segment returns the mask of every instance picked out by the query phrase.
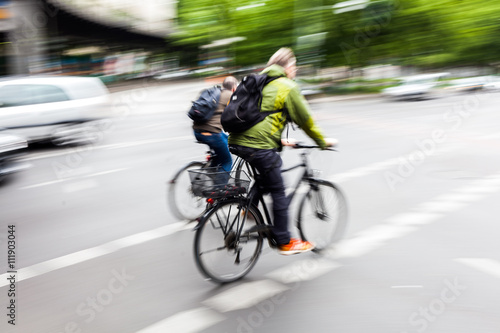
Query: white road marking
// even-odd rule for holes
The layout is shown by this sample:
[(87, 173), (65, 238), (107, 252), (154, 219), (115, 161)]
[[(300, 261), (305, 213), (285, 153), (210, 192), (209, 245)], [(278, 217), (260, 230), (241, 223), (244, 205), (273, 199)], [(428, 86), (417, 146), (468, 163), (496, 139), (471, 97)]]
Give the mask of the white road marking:
[[(400, 214), (388, 219), (385, 223), (365, 230), (353, 238), (341, 241), (330, 249), (330, 257), (338, 258), (347, 257), (354, 257), (366, 254), (381, 246), (385, 241), (403, 236), (415, 230), (415, 225), (427, 224), (435, 221), (444, 215), (433, 212), (420, 211)], [(149, 241), (156, 238), (172, 234), (186, 228), (185, 222), (180, 222), (175, 224), (123, 238), (118, 240), (107, 243), (99, 247), (88, 249), (44, 262), (19, 270), (19, 279), (21, 280), (41, 275), (54, 270), (95, 258), (120, 249)], [(469, 195), (471, 188), (475, 193), (478, 189), (476, 185), (480, 182), (482, 192), (491, 193), (498, 190), (499, 184), (495, 180), (500, 178), (500, 174), (495, 174), (485, 178), (493, 180), (489, 188), (482, 178), (468, 186), (454, 191), (450, 196), (458, 194), (459, 202), (463, 202), (463, 194)], [(483, 195), (473, 195), (469, 196), (470, 203), (483, 198)], [(94, 174), (89, 176), (101, 175), (119, 171), (124, 169), (117, 169)], [(0, 278), (0, 287), (7, 285), (3, 274)], [(421, 210), (430, 207), (424, 204), (420, 205)], [(435, 202), (432, 199), (429, 203)]]
[(500, 138), (500, 133), (498, 133), (496, 134), (485, 135), (481, 137), (486, 140), (487, 139), (496, 139)]
[[(37, 184), (21, 187), (18, 189), (22, 190), (29, 189), (46, 186), (64, 182), (68, 181), (72, 181), (76, 179), (78, 179), (74, 177), (71, 177), (67, 178), (63, 178)], [(78, 177), (81, 178), (91, 178), (108, 174), (123, 171), (128, 169), (124, 168), (118, 168), (120, 169), (105, 170), (107, 171), (98, 172), (86, 175), (82, 175)]]
[(153, 139), (131, 142), (127, 142), (100, 146), (97, 148), (102, 149), (113, 149), (126, 148), (133, 147), (150, 144), (167, 142), (172, 141), (177, 141), (175, 142), (182, 140), (190, 139), (194, 140), (192, 136), (180, 136), (182, 137), (168, 138)]
[(337, 244), (333, 246), (328, 250), (326, 255), (331, 258), (336, 259), (354, 257), (358, 257), (370, 253), (379, 248), (387, 241), (395, 238), (402, 237), (418, 229), (417, 227), (404, 225), (382, 225), (379, 227), (374, 227), (366, 229), (360, 236), (356, 236), (353, 238), (342, 240)]
[(369, 174), (383, 170), (383, 169), (391, 167), (400, 163), (400, 158), (391, 158), (384, 161), (378, 162), (365, 166), (354, 169), (343, 173), (339, 173), (334, 175), (329, 178), (330, 181), (335, 182), (343, 182), (355, 178), (368, 175)]
[[(77, 264), (103, 256), (131, 246), (136, 245), (173, 234), (184, 228), (185, 223), (176, 223), (133, 235), (109, 242), (99, 246), (76, 252), (60, 257), (43, 262), (24, 268), (17, 270), (17, 281), (21, 281), (73, 265)], [(4, 274), (0, 276), (0, 288), (8, 284), (7, 278), (8, 274)]]
[[(175, 142), (189, 139), (194, 140), (192, 135), (188, 135), (186, 136), (182, 136), (166, 138), (144, 140), (112, 144), (102, 145), (91, 145), (87, 147), (86, 153), (91, 151), (109, 149), (116, 149), (132, 147), (143, 145), (166, 142), (175, 141)], [(28, 161), (69, 155), (76, 153), (80, 153), (80, 149), (67, 149), (62, 151), (52, 152), (45, 152), (29, 154), (21, 159), (24, 161)]]
[(295, 262), (291, 264), (278, 269), (266, 275), (269, 278), (282, 283), (286, 284), (304, 281), (312, 280), (321, 276), (337, 268), (341, 267), (341, 265), (332, 261), (323, 259), (308, 259)]
[(75, 182), (63, 185), (62, 190), (65, 193), (72, 193), (88, 189), (95, 188), (99, 186), (99, 184), (96, 180), (92, 179), (82, 180), (84, 181)]
[(414, 230), (416, 228), (413, 226), (403, 225), (399, 225), (379, 224), (364, 230), (358, 233), (356, 238), (360, 238), (366, 241), (371, 242), (369, 241), (382, 242), (395, 238), (401, 237)]
[(51, 185), (63, 182), (64, 181), (66, 181), (63, 179), (59, 179), (55, 180), (46, 182), (38, 183), (38, 184), (21, 187), (18, 189), (22, 190), (29, 189)]
[(273, 280), (262, 280), (260, 281), (250, 282), (232, 288), (222, 292), (201, 303), (215, 309), (220, 312), (226, 312), (249, 308), (264, 300), (284, 292), (290, 288)]
[(432, 212), (408, 212), (404, 213), (398, 214), (386, 220), (386, 223), (390, 224), (403, 225), (421, 225), (428, 224), (434, 222), (440, 218), (444, 215)]
[[(419, 211), (400, 214), (388, 219), (385, 224), (378, 225), (367, 229), (350, 239), (343, 240), (331, 248), (328, 252), (330, 258), (354, 257), (366, 254), (378, 248), (388, 240), (400, 237), (417, 230), (416, 226), (436, 221), (444, 215), (433, 212)], [(100, 246), (81, 251), (24, 268), (18, 271), (19, 281), (44, 274), (62, 268), (95, 258), (124, 248), (142, 243), (187, 229), (185, 221), (174, 224), (109, 242)], [(469, 189), (476, 189), (474, 181), (471, 185), (454, 191), (450, 196), (458, 194), (459, 203), (463, 201), (463, 195)], [(499, 189), (497, 182), (492, 182), (492, 186), (486, 190), (486, 184), (481, 184), (481, 190), (489, 193)], [(484, 197), (483, 195), (473, 195), (469, 197), (471, 203)], [(5, 286), (7, 273), (0, 277), (0, 287)], [(493, 180), (499, 178), (500, 173), (487, 177)], [(106, 174), (113, 171), (105, 171), (94, 175)], [(426, 204), (421, 204), (420, 209), (426, 208)], [(116, 169), (115, 172), (123, 169)]]
[(482, 193), (486, 194), (489, 193), (493, 193), (497, 191), (499, 187), (495, 186), (481, 185), (477, 185), (475, 186), (471, 186), (460, 190), (460, 193)]
[[(455, 211), (467, 205), (482, 199), (485, 197), (485, 193), (492, 193), (498, 191), (500, 188), (496, 181), (485, 182), (484, 179), (496, 180), (500, 176), (500, 172), (475, 181), (464, 187), (460, 188), (445, 196), (443, 195), (418, 205), (414, 212), (410, 212), (399, 214), (390, 218), (383, 223), (364, 230), (359, 233), (352, 238), (344, 240), (333, 246), (327, 252), (327, 256), (331, 258), (337, 259), (345, 257), (355, 257), (364, 255), (380, 247), (388, 240), (402, 237), (418, 229), (416, 226), (427, 224), (437, 221), (450, 211)], [(449, 199), (455, 197), (455, 201)], [(444, 202), (442, 198), (448, 198)], [(466, 202), (464, 198), (470, 199)], [(477, 195), (478, 191), (482, 195)]]
[(442, 213), (446, 213), (458, 210), (469, 203), (469, 202), (448, 200), (449, 201), (434, 200), (436, 201), (426, 202), (414, 208), (419, 211), (430, 212)]
[(45, 158), (49, 158), (56, 157), (69, 154), (71, 153), (71, 151), (65, 150), (61, 151), (53, 152), (31, 153), (26, 156), (23, 156), (22, 159), (24, 161), (29, 161), (41, 159)]
[[(394, 158), (390, 158), (386, 160), (374, 163), (342, 173), (339, 173), (329, 178), (330, 181), (335, 182), (343, 182), (355, 178), (368, 175), (391, 167), (400, 165), (404, 161), (409, 159), (411, 160), (413, 155), (420, 150), (415, 150), (408, 154), (403, 154), (398, 157)], [(462, 146), (457, 146), (455, 147), (444, 147), (437, 149), (431, 154), (428, 156), (439, 156), (439, 155), (451, 152), (455, 150), (462, 149)], [(500, 182), (499, 178), (500, 176), (489, 176), (495, 178), (495, 180)], [(483, 136), (482, 139), (490, 138), (488, 136)], [(476, 190), (480, 191), (479, 189)]]
[(123, 171), (128, 169), (126, 168), (119, 168), (117, 169), (106, 170), (104, 171), (98, 172), (84, 176), (87, 177), (91, 178), (93, 177), (105, 175), (112, 173)]
[(205, 329), (225, 320), (226, 318), (220, 314), (210, 309), (204, 307), (182, 312), (167, 318), (141, 330), (136, 333), (192, 333), (199, 332)]
[[(365, 230), (353, 238), (342, 241), (330, 249), (326, 256), (332, 258), (354, 257), (366, 254), (380, 247), (386, 241), (404, 236), (418, 229), (417, 226), (434, 222), (445, 215), (442, 208), (438, 214), (433, 204), (436, 199), (442, 204), (448, 205), (447, 210), (461, 208), (463, 203), (470, 203), (484, 198), (485, 194), (497, 191), (500, 184), (500, 174), (496, 174), (475, 182), (446, 196), (441, 196), (417, 206), (417, 212), (411, 212), (397, 215), (389, 219), (385, 223)], [(325, 274), (339, 266), (335, 262), (306, 260), (302, 261), (272, 272), (267, 276), (283, 283), (270, 280), (265, 280), (243, 284), (216, 295), (206, 300), (203, 304), (221, 312), (225, 312), (248, 308), (255, 305), (264, 300), (289, 290), (287, 283), (310, 280)], [(111, 253), (127, 247), (143, 243), (157, 238), (175, 233), (186, 228), (185, 222), (175, 224), (123, 238), (97, 247), (71, 254), (18, 270), (18, 281), (20, 281)], [(157, 323), (141, 331), (143, 333), (170, 331), (170, 327), (174, 332), (195, 332), (225, 319), (207, 308), (201, 308), (180, 313)], [(456, 259), (495, 276), (500, 276), (500, 263), (485, 259)], [(365, 175), (384, 166), (396, 163), (396, 158), (388, 162), (375, 164), (370, 167), (358, 169), (356, 172), (346, 173), (340, 179), (349, 179), (349, 177)], [(3, 274), (0, 278), (0, 287), (7, 285), (7, 274)], [(190, 319), (198, 316), (206, 318), (198, 322)], [(393, 288), (407, 288), (419, 286), (393, 286)], [(311, 268), (303, 273), (300, 269), (307, 266)]]
[(436, 201), (449, 201), (464, 202), (468, 202), (479, 201), (479, 200), (484, 198), (484, 194), (474, 193), (451, 193), (443, 195), (442, 195), (436, 198)]
[[(435, 222), (444, 216), (448, 212), (459, 209), (467, 204), (483, 199), (486, 193), (491, 193), (498, 190), (497, 178), (500, 174), (488, 176), (489, 182), (473, 182), (467, 186), (423, 203), (419, 205), (412, 211), (391, 217), (383, 224), (377, 225), (360, 232), (354, 237), (340, 242), (325, 252), (325, 258), (336, 258), (355, 257), (367, 254), (377, 249), (389, 240), (402, 237), (414, 231), (418, 230), (418, 226), (429, 224)], [(286, 284), (314, 279), (329, 272), (341, 266), (337, 263), (325, 259), (317, 260), (309, 259), (296, 262), (276, 270), (265, 276), (271, 279), (243, 284), (208, 299), (203, 304), (222, 312), (232, 311), (247, 308), (287, 290)], [(500, 263), (486, 259), (456, 259), (461, 262), (493, 275), (500, 277)], [(424, 288), (420, 285), (402, 285), (400, 286), (391, 286), (392, 289)], [(373, 170), (368, 168), (354, 173), (344, 175), (344, 180), (355, 174), (360, 175)]]
[(478, 270), (496, 277), (500, 277), (500, 262), (491, 259), (485, 258), (459, 258), (454, 260), (466, 265), (474, 268)]

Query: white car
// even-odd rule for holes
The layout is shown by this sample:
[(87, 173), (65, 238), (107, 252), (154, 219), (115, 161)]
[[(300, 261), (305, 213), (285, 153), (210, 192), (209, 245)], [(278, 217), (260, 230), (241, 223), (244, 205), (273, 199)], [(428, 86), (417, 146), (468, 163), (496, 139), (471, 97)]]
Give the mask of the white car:
[(486, 83), (483, 85), (483, 89), (486, 91), (493, 91), (497, 92), (500, 91), (500, 77), (496, 76), (490, 76)]
[(0, 127), (4, 132), (11, 133), (24, 137), (29, 143), (40, 142), (51, 142), (57, 145), (76, 144), (92, 142), (93, 121), (104, 118), (109, 104), (109, 92), (105, 85), (97, 78), (85, 77), (57, 76), (49, 77), (33, 77), (11, 78), (0, 80)]
[(435, 90), (438, 84), (439, 79), (446, 77), (449, 73), (436, 73), (434, 74), (424, 74), (405, 77), (400, 79), (401, 83), (396, 86), (384, 89), (382, 92), (382, 96), (393, 99), (400, 100), (409, 100), (426, 99), (435, 97)]
[(0, 181), (4, 179), (8, 175), (25, 169), (30, 165), (21, 162), (17, 159), (26, 152), (27, 144), (26, 140), (16, 136), (4, 134), (0, 133)]
[(475, 92), (484, 89), (486, 84), (493, 82), (494, 78), (493, 76), (478, 76), (476, 77), (472, 77), (464, 78), (453, 80), (449, 82), (450, 86), (446, 89), (455, 92)]

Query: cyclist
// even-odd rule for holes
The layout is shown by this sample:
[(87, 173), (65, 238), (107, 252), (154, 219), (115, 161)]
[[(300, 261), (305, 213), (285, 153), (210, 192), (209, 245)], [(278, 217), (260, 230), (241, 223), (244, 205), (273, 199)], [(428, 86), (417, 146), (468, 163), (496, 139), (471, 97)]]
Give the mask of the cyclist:
[(281, 48), (270, 58), (266, 67), (262, 72), (270, 76), (279, 78), (264, 86), (261, 111), (269, 111), (283, 109), (287, 112), (279, 112), (271, 114), (262, 121), (242, 133), (230, 133), (228, 141), (232, 152), (249, 162), (259, 173), (263, 177), (264, 191), (271, 193), (273, 204), (273, 235), (278, 247), (279, 253), (285, 255), (295, 254), (309, 251), (314, 248), (314, 244), (291, 237), (288, 226), (289, 219), (288, 212), (289, 203), (285, 194), (285, 188), (281, 173), (282, 160), (278, 152), (282, 149), (281, 136), (285, 126), (289, 120), (295, 123), (322, 148), (334, 145), (333, 141), (325, 140), (320, 130), (315, 124), (311, 116), (308, 103), (300, 92), (299, 86), (293, 80), (296, 74), (296, 59), (291, 48)]
[(195, 124), (194, 122), (192, 126), (196, 140), (206, 144), (215, 152), (211, 165), (213, 167), (221, 167), (224, 171), (228, 172), (231, 170), (232, 162), (232, 158), (228, 148), (228, 135), (222, 131), (222, 126), (220, 122), (221, 115), (231, 96), (238, 84), (236, 77), (228, 76), (223, 80), (221, 95), (218, 104), (218, 106), (211, 119), (207, 122), (203, 124)]

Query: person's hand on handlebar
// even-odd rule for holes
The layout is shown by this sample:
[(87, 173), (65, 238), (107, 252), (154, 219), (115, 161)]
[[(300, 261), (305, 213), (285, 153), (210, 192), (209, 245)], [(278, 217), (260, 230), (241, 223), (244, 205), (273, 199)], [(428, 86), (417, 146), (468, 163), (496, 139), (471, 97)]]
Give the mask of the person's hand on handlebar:
[(281, 139), (282, 146), (287, 146), (291, 147), (295, 146), (298, 142), (299, 141), (293, 138), (288, 138), (286, 139)]
[[(293, 138), (287, 138), (285, 139), (281, 139), (281, 142), (283, 146), (287, 146), (292, 147), (296, 146), (298, 143), (300, 146), (301, 142)], [(328, 147), (328, 148), (336, 146), (338, 144), (338, 140), (334, 138), (325, 138), (326, 147)]]
[(338, 140), (334, 138), (325, 138), (324, 140), (325, 142), (327, 147), (333, 147), (337, 145), (338, 144)]

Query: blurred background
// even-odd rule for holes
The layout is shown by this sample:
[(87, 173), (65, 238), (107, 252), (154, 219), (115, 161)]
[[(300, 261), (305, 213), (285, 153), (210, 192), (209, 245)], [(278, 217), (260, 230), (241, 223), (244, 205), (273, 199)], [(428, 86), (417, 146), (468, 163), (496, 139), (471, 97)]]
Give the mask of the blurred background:
[(354, 77), (371, 80), (449, 68), (455, 77), (497, 73), (500, 42), (497, 37), (500, 26), (498, 15), (500, 4), (494, 0), (452, 2), (444, 0), (430, 2), (421, 0), (355, 0), (345, 1), (323, 0), (247, 1), (243, 0), (225, 1), (194, 0), (188, 1), (153, 0), (133, 1), (121, 0), (0, 0), (0, 75), (45, 73), (100, 76), (105, 81), (141, 76), (150, 76), (169, 71), (205, 69), (204, 71), (190, 74), (207, 75), (261, 66), (280, 45), (293, 47), (303, 68), (301, 74), (313, 74), (324, 80), (348, 79)]
[[(306, 0), (0, 0), (0, 301), (0, 332), (90, 332), (94, 333), (209, 332), (288, 332), (465, 333), (500, 332), (498, 285), (500, 274), (500, 250), (498, 245), (500, 184), (499, 128), (500, 2), (496, 0)], [(326, 255), (307, 254), (285, 258), (266, 246), (255, 267), (245, 279), (222, 287), (209, 282), (197, 271), (192, 254), (193, 224), (175, 217), (168, 196), (173, 176), (190, 161), (205, 161), (206, 145), (196, 144), (187, 110), (200, 91), (231, 73), (237, 77), (262, 69), (271, 55), (282, 46), (292, 47), (298, 58), (298, 83), (310, 102), (311, 113), (326, 135), (340, 140), (338, 152), (311, 151), (311, 165), (344, 190), (348, 202), (349, 224), (344, 240)], [(293, 166), (300, 158), (296, 150), (283, 150), (284, 167)], [(15, 229), (16, 255), (13, 262), (7, 251), (10, 225)], [(13, 299), (16, 305), (17, 326), (7, 323), (7, 307)], [(8, 296), (10, 272), (16, 269), (16, 297)], [(305, 141), (309, 138), (292, 126), (286, 135)], [(295, 221), (297, 204), (289, 210)], [(290, 174), (286, 184), (294, 184), (296, 179)]]

